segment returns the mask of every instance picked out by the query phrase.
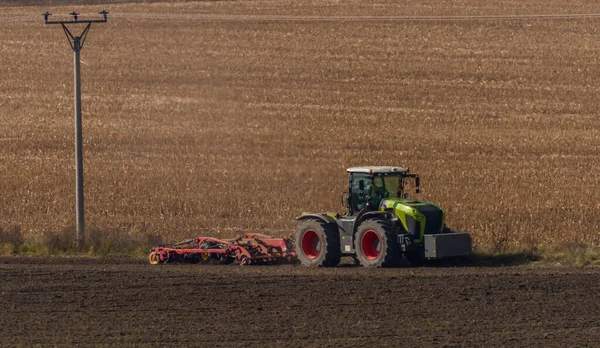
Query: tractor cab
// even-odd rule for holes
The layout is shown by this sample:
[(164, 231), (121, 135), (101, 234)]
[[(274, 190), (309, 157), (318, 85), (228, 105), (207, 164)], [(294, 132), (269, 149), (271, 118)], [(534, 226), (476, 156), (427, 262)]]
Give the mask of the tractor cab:
[(384, 199), (400, 199), (409, 197), (405, 190), (409, 183), (408, 180), (413, 178), (416, 189), (416, 193), (420, 193), (419, 189), (420, 181), (418, 176), (414, 174), (410, 174), (409, 169), (397, 167), (358, 167), (348, 168), (347, 171), (350, 175), (349, 180), (349, 189), (347, 199), (348, 214), (353, 216), (364, 210), (378, 210)]

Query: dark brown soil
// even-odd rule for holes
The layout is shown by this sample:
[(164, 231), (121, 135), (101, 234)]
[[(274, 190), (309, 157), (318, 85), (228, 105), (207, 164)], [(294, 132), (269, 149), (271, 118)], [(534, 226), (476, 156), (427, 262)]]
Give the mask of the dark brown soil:
[(397, 346), (594, 346), (600, 343), (600, 303), (597, 299), (600, 268), (542, 268), (527, 266), (495, 268), (408, 268), (371, 270), (355, 267), (342, 267), (327, 269), (309, 269), (298, 265), (270, 266), (171, 265), (153, 266), (124, 260), (117, 263), (96, 260), (52, 259), (9, 258), (0, 260), (1, 293), (0, 304), (5, 312), (0, 318), (3, 345), (128, 345), (211, 346), (355, 346), (360, 345)]

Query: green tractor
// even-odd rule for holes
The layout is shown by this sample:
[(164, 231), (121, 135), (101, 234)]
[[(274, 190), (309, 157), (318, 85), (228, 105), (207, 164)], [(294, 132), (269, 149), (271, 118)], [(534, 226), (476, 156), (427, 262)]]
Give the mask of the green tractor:
[(347, 213), (343, 215), (330, 213), (320, 214), (306, 213), (296, 218), (301, 221), (296, 232), (296, 254), (303, 265), (313, 267), (329, 267), (338, 265), (342, 256), (349, 256), (364, 267), (392, 267), (400, 265), (404, 255), (410, 264), (419, 265), (425, 260), (468, 256), (471, 252), (471, 239), (469, 233), (453, 233), (444, 226), (445, 212), (441, 207), (426, 202), (410, 199), (405, 191), (411, 183), (416, 189), (416, 193), (420, 192), (420, 180), (418, 175), (410, 173), (407, 168), (375, 166), (349, 168), (349, 185), (346, 199)]

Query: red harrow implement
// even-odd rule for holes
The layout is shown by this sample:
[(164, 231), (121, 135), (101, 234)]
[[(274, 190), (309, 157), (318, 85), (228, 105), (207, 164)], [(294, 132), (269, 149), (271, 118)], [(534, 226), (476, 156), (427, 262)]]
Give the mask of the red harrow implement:
[(230, 263), (237, 261), (242, 265), (275, 263), (288, 262), (296, 260), (296, 254), (294, 250), (294, 240), (287, 238), (274, 238), (266, 235), (255, 233), (251, 233), (242, 235), (232, 240), (222, 240), (210, 237), (199, 237), (181, 242), (176, 244), (172, 247), (158, 246), (151, 249), (149, 256), (150, 263), (154, 265), (156, 264), (176, 262), (188, 262), (205, 263), (213, 260), (217, 260), (223, 263)]

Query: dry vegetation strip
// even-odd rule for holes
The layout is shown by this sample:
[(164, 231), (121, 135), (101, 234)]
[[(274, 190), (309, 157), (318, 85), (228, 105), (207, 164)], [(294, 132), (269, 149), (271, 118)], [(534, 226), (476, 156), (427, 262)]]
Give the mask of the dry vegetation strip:
[[(243, 231), (261, 230), (276, 234), (290, 234), (300, 211), (336, 210), (346, 185), (345, 167), (381, 163), (408, 166), (423, 176), (423, 199), (445, 206), (451, 228), (472, 233), (477, 244), (532, 246), (562, 243), (597, 245), (600, 241), (600, 179), (599, 88), (600, 21), (596, 20), (443, 21), (423, 22), (379, 21), (187, 21), (115, 17), (106, 25), (93, 27), (82, 55), (87, 224), (99, 230), (122, 236), (159, 235), (174, 239), (208, 233), (217, 236), (231, 236)], [(45, 26), (40, 22), (0, 23), (0, 225), (5, 231), (19, 225), (26, 238), (42, 238), (73, 225), (73, 195), (72, 55), (59, 28)], [(580, 0), (565, 5), (560, 2), (505, 0), (481, 7), (479, 2), (403, 3), (324, 2), (318, 6), (306, 1), (198, 2), (171, 2), (147, 4), (113, 4), (104, 7), (115, 14), (150, 12), (159, 13), (338, 15), (456, 15), (558, 13), (599, 13), (600, 6)], [(74, 6), (6, 7), (2, 16), (26, 16), (43, 12), (68, 13)], [(104, 6), (77, 6), (81, 12), (95, 12)]]

